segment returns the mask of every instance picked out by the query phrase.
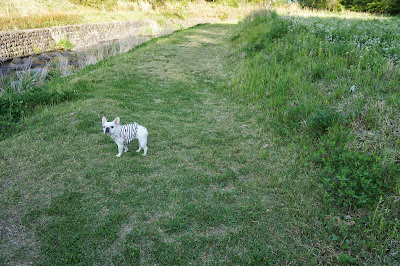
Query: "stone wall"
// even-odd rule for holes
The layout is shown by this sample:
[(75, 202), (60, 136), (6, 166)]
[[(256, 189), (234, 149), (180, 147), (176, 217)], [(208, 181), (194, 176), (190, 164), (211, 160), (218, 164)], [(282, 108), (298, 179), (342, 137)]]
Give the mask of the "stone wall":
[(0, 32), (0, 60), (6, 60), (15, 57), (30, 55), (40, 51), (46, 51), (50, 49), (50, 47), (55, 47), (55, 42), (50, 32), (50, 29), (46, 28), (44, 29), (38, 29), (19, 31), (14, 31)]
[(0, 60), (3, 61), (17, 57), (29, 56), (40, 52), (44, 52), (54, 50), (57, 44), (61, 40), (69, 40), (74, 46), (74, 50), (78, 50), (90, 46), (106, 41), (125, 38), (132, 36), (148, 35), (153, 34), (157, 35), (161, 29), (160, 27), (155, 27), (157, 23), (149, 20), (150, 21), (134, 21), (77, 25), (65, 26), (27, 30), (11, 31), (6, 31), (0, 32)]

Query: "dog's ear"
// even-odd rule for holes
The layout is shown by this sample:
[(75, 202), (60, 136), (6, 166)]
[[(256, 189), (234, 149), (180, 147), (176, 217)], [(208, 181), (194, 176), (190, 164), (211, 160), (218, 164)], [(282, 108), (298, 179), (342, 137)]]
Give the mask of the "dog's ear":
[(113, 122), (114, 122), (115, 125), (119, 125), (120, 123), (120, 118), (118, 117), (116, 117)]
[(103, 126), (106, 122), (107, 124), (107, 121), (105, 117), (103, 117), (102, 120), (102, 124)]

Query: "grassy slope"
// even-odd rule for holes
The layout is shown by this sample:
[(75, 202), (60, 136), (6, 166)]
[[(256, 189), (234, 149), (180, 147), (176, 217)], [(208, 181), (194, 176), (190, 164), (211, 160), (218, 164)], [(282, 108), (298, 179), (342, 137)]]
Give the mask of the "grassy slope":
[[(0, 143), (1, 226), (2, 230), (1, 259), (7, 263), (55, 263), (78, 262), (91, 264), (128, 263), (138, 262), (163, 264), (220, 262), (231, 263), (306, 263), (330, 262), (341, 252), (326, 237), (325, 220), (320, 216), (311, 173), (305, 173), (296, 164), (297, 154), (290, 145), (280, 145), (278, 140), (268, 132), (263, 132), (258, 124), (259, 115), (218, 94), (216, 90), (227, 78), (223, 65), (228, 51), (225, 38), (231, 26), (215, 25), (197, 27), (176, 34), (112, 59), (65, 81), (64, 87), (87, 88), (90, 92), (86, 98), (44, 109), (26, 120), (27, 128), (22, 133)], [(146, 158), (132, 151), (116, 159), (117, 148), (110, 138), (102, 134), (100, 121), (103, 115), (110, 119), (118, 115), (124, 123), (137, 121), (149, 129), (149, 152)]]
[(343, 263), (364, 262), (386, 264), (398, 264), (400, 243), (399, 219), (400, 209), (399, 192), (400, 179), (399, 156), (400, 152), (398, 94), (400, 62), (398, 56), (400, 50), (398, 30), (398, 18), (378, 18), (333, 16), (329, 17), (311, 16), (280, 16), (273, 12), (259, 12), (249, 17), (237, 28), (234, 40), (238, 54), (231, 90), (236, 97), (255, 106), (258, 111), (265, 114), (266, 124), (286, 141), (297, 147), (297, 152), (301, 154), (299, 163), (301, 167), (321, 170), (315, 179), (323, 193), (327, 217), (335, 228), (327, 236), (345, 252), (338, 259)]

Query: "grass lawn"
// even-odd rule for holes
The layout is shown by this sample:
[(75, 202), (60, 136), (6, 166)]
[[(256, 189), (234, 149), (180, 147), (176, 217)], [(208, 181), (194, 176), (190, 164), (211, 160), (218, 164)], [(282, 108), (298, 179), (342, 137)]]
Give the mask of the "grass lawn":
[[(345, 262), (343, 243), (337, 242), (337, 235), (346, 234), (345, 229), (339, 231), (331, 216), (326, 218), (312, 169), (302, 167), (298, 147), (282, 140), (280, 136), (272, 133), (258, 111), (242, 104), (223, 93), (230, 78), (231, 56), (229, 42), (233, 25), (202, 25), (153, 41), (130, 52), (104, 61), (77, 74), (54, 84), (62, 89), (73, 88), (85, 91), (84, 97), (54, 106), (45, 107), (24, 120), (25, 129), (20, 133), (0, 142), (0, 221), (1, 235), (0, 260), (6, 264), (164, 264), (321, 264)], [(109, 121), (119, 115), (122, 124), (136, 122), (148, 128), (148, 156), (144, 157), (134, 152), (137, 142), (130, 143), (130, 151), (117, 158), (117, 146), (110, 138), (102, 133), (101, 120), (104, 115)], [(356, 250), (356, 258), (362, 253), (370, 251)]]

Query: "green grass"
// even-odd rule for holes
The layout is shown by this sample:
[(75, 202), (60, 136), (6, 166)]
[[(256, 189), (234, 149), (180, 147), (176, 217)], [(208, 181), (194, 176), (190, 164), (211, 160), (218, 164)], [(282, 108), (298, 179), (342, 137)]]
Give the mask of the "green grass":
[[(380, 257), (380, 263), (398, 263), (397, 254), (400, 242), (399, 203), (400, 169), (399, 164), (400, 144), (398, 107), (400, 62), (398, 55), (400, 51), (400, 40), (397, 30), (399, 18), (356, 19), (349, 17), (325, 17), (279, 16), (276, 12), (257, 12), (242, 22), (231, 40), (235, 45), (236, 65), (230, 89), (232, 95), (263, 113), (266, 124), (286, 141), (297, 147), (302, 158), (300, 162), (301, 166), (320, 172), (315, 180), (322, 192), (325, 211), (337, 217), (347, 217), (359, 222), (368, 221), (365, 227), (348, 228), (353, 240), (339, 237), (342, 242), (354, 242), (346, 255), (352, 257), (348, 262), (354, 263), (364, 261), (359, 257), (354, 257), (354, 251), (361, 250), (365, 244), (357, 245), (365, 235), (373, 240), (367, 246), (371, 249), (376, 249)], [(372, 222), (376, 217), (381, 217), (380, 224)]]
[[(307, 159), (309, 146), (303, 147), (287, 133), (277, 133), (266, 109), (257, 107), (258, 101), (251, 101), (252, 106), (241, 103), (229, 95), (241, 71), (234, 68), (242, 65), (231, 52), (232, 25), (201, 25), (148, 43), (128, 53), (102, 62), (66, 79), (55, 81), (48, 86), (76, 92), (78, 96), (53, 106), (47, 105), (22, 120), (23, 130), (0, 142), (0, 193), (1, 260), (7, 264), (190, 264), (303, 264), (396, 263), (393, 249), (385, 252), (376, 248), (378, 243), (388, 235), (387, 229), (396, 226), (383, 210), (389, 210), (382, 200), (373, 211), (371, 224), (384, 226), (365, 226), (369, 219), (359, 213), (327, 212), (322, 199), (323, 194), (317, 182), (320, 170), (310, 166)], [(114, 157), (118, 149), (111, 139), (102, 133), (101, 116), (111, 119), (119, 115), (122, 123), (137, 122), (149, 129), (148, 156), (144, 157), (134, 152), (124, 153), (121, 158)], [(274, 102), (276, 109), (283, 105), (278, 102)], [(136, 148), (134, 143), (130, 145), (132, 151)], [(395, 237), (395, 229), (389, 232)]]

